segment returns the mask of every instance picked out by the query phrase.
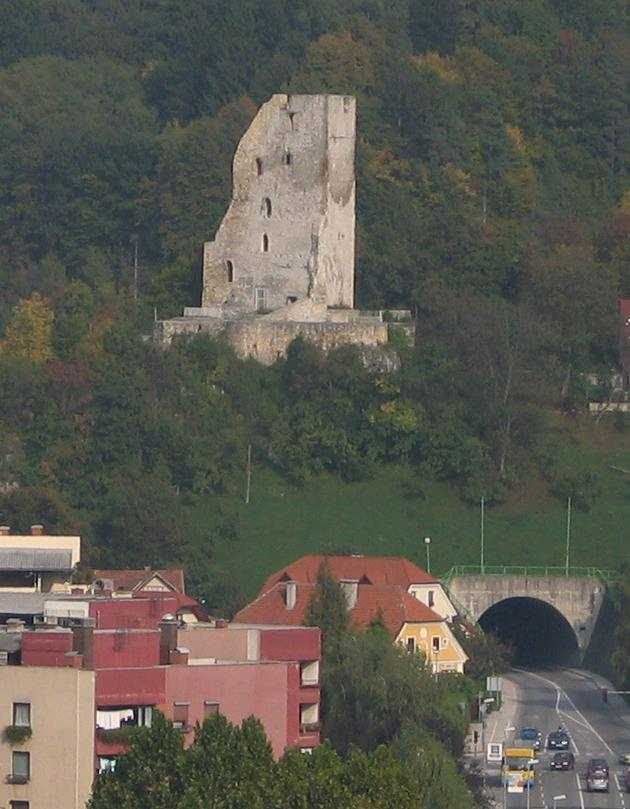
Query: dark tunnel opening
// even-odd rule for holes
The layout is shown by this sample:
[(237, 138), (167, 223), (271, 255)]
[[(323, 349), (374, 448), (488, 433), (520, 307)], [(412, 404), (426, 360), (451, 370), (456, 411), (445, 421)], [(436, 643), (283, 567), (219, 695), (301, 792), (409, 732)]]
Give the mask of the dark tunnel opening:
[(491, 633), (512, 650), (514, 655), (513, 662), (518, 665), (525, 666), (571, 665), (577, 662), (579, 648), (574, 630), (561, 613), (549, 604), (533, 598), (517, 597), (503, 600), (489, 608), (479, 619), (479, 623), (483, 630)]

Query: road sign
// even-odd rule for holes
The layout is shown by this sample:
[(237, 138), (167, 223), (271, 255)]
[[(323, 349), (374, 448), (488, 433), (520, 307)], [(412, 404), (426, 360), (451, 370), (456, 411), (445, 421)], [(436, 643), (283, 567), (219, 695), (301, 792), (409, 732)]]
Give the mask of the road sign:
[(502, 692), (502, 678), (498, 677), (487, 677), (486, 686), (486, 690), (489, 692)]
[(487, 745), (487, 754), (486, 756), (487, 762), (496, 762), (501, 763), (503, 756), (503, 744), (499, 742), (494, 742)]

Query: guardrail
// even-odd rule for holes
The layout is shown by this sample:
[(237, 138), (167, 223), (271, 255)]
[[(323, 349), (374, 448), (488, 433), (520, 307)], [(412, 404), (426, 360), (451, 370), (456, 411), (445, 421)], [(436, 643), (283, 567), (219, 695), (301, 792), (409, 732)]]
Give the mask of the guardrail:
[(608, 582), (618, 581), (621, 575), (619, 572), (595, 567), (574, 567), (556, 566), (480, 565), (459, 565), (453, 567), (441, 578), (443, 582), (448, 583), (455, 577), (462, 576), (477, 575), (538, 577), (557, 577), (596, 578)]

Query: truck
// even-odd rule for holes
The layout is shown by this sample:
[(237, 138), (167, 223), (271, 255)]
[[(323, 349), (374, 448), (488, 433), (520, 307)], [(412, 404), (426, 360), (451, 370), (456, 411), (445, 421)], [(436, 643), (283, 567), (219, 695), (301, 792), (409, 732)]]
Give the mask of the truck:
[(534, 765), (536, 761), (535, 756), (536, 752), (533, 747), (509, 747), (504, 749), (502, 763), (502, 783), (505, 790), (512, 793), (521, 793), (535, 785), (535, 774)]

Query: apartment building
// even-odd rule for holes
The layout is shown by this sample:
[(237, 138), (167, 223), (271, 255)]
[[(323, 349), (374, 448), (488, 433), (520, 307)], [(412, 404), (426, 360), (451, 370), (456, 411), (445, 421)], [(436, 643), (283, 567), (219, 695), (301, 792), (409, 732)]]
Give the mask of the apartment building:
[(11, 729), (0, 741), (0, 806), (15, 809), (47, 809), (51, 806), (83, 807), (96, 772), (115, 767), (117, 758), (127, 750), (129, 729), (151, 724), (154, 711), (159, 710), (181, 731), (185, 745), (193, 742), (195, 724), (218, 712), (237, 725), (252, 714), (261, 720), (276, 756), (290, 746), (308, 750), (319, 744), (319, 672), (321, 645), (319, 629), (288, 626), (240, 626), (200, 621), (200, 605), (193, 623), (176, 616), (181, 606), (192, 610), (188, 597), (169, 591), (126, 597), (75, 595), (53, 600), (55, 615), (33, 627), (11, 625), (0, 628), (0, 645), (10, 645), (13, 650), (0, 667), (0, 715)]

